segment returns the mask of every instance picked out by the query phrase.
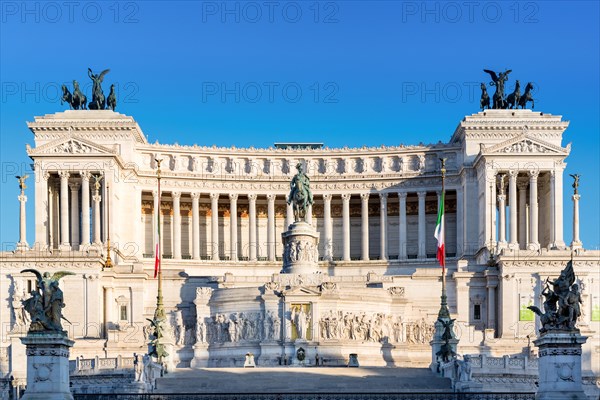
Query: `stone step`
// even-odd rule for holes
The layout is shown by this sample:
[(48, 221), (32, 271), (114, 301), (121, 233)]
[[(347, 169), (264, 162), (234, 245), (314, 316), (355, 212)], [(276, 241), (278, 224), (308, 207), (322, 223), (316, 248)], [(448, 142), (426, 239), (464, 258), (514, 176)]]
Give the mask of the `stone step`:
[(427, 368), (372, 368), (280, 367), (276, 368), (222, 368), (178, 369), (157, 380), (157, 393), (279, 393), (288, 392), (293, 393), (308, 392), (331, 393), (381, 393), (421, 391), (426, 392), (451, 392), (451, 384), (449, 379), (436, 376)]

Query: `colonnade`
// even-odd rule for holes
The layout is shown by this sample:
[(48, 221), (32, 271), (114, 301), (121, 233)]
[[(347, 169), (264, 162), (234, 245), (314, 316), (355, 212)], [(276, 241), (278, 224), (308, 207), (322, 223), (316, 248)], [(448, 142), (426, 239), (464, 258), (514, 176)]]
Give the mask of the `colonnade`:
[(102, 245), (102, 214), (104, 185), (99, 183), (90, 186), (90, 180), (100, 175), (98, 172), (88, 171), (75, 172), (71, 171), (47, 171), (42, 176), (42, 180), (38, 183), (41, 187), (40, 192), (48, 195), (39, 204), (45, 208), (45, 220), (40, 228), (44, 231), (39, 235), (47, 240), (41, 245), (64, 250), (79, 250), (92, 244), (98, 246)]
[[(533, 170), (529, 171), (508, 170), (499, 172), (493, 177), (498, 183), (497, 187), (492, 188), (497, 190), (496, 203), (498, 217), (497, 238), (498, 248), (504, 248), (537, 250), (541, 247), (558, 248), (564, 248), (563, 227), (562, 169), (546, 171)], [(550, 187), (540, 186), (540, 173), (544, 178), (544, 183), (548, 183)], [(540, 195), (540, 188), (548, 189), (547, 195)], [(540, 216), (540, 205), (544, 206), (544, 214)], [(509, 207), (507, 219), (506, 208)], [(509, 178), (506, 186), (506, 178)]]
[[(165, 240), (162, 240), (163, 254), (168, 254), (167, 258), (180, 259), (185, 258), (198, 259), (205, 258), (201, 255), (200, 242), (206, 241), (206, 253), (209, 259), (216, 261), (258, 260), (257, 224), (258, 220), (257, 200), (266, 205), (266, 261), (273, 261), (277, 260), (276, 248), (281, 239), (276, 236), (276, 200), (279, 208), (285, 202), (284, 195), (251, 193), (242, 195), (235, 193), (207, 193), (170, 191), (161, 193), (162, 213), (173, 217), (169, 219), (173, 226), (166, 232), (161, 226), (162, 235), (169, 235), (169, 249), (165, 250)], [(320, 243), (321, 259), (334, 261), (334, 219), (332, 209), (332, 201), (338, 207), (341, 199), (341, 235), (336, 241), (342, 245), (337, 259), (341, 261), (351, 261), (351, 217), (356, 214), (351, 212), (351, 199), (360, 198), (360, 260), (367, 261), (371, 259), (388, 260), (391, 254), (399, 260), (405, 260), (409, 258), (428, 259), (427, 244), (435, 239), (426, 235), (426, 190), (415, 192), (418, 199), (417, 254), (409, 255), (407, 251), (407, 198), (410, 192), (402, 191), (390, 192), (336, 193), (314, 194), (316, 206), (318, 203), (321, 234)], [(370, 218), (369, 213), (369, 200), (373, 204), (374, 197), (379, 207), (379, 256), (370, 255), (372, 244), (369, 239)], [(191, 236), (189, 254), (182, 254), (182, 196), (186, 203), (185, 209), (191, 210), (190, 228), (187, 233)], [(201, 237), (200, 226), (200, 199), (210, 199), (210, 206), (204, 204), (206, 211), (206, 234), (210, 233), (210, 240), (206, 237)], [(157, 214), (159, 198), (157, 191), (152, 191), (152, 231), (156, 231)], [(242, 245), (239, 235), (240, 224), (238, 220), (242, 214), (248, 218), (248, 232)], [(398, 213), (392, 217), (388, 211), (388, 199), (398, 198)], [(398, 229), (398, 248), (390, 249), (390, 228)], [(291, 204), (286, 204), (285, 219), (285, 227), (293, 222), (293, 212)], [(220, 251), (219, 245), (225, 238), (218, 236), (228, 234), (227, 252)], [(307, 222), (313, 224), (313, 206), (307, 214)], [(238, 205), (241, 200), (245, 211), (240, 212)], [(228, 220), (228, 228), (223, 225), (221, 218)], [(240, 246), (245, 249), (243, 258), (240, 252)], [(152, 249), (155, 249), (156, 239), (153, 239)], [(438, 192), (438, 205), (441, 198)], [(397, 218), (393, 225), (392, 218)], [(148, 257), (155, 255), (146, 253)], [(222, 231), (220, 227), (229, 231)]]

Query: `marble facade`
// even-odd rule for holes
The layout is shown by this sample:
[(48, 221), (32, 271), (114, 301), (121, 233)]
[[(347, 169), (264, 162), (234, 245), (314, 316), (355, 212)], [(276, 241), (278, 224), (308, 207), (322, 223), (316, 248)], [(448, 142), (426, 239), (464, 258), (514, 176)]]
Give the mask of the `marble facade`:
[[(157, 213), (161, 214), (164, 304), (174, 328), (173, 363), (178, 366), (243, 366), (247, 353), (253, 353), (257, 366), (284, 364), (302, 346), (311, 365), (317, 354), (326, 365), (346, 365), (350, 353), (358, 354), (360, 365), (428, 365), (431, 360), (430, 340), (439, 307), (441, 282), (433, 234), (440, 195), (439, 157), (447, 157), (446, 230), (448, 303), (460, 337), (458, 353), (497, 356), (518, 353), (537, 332), (535, 318), (524, 310), (531, 304), (540, 306), (542, 285), (547, 276), (556, 277), (572, 255), (564, 240), (563, 229), (575, 226), (575, 268), (584, 300), (580, 329), (590, 339), (583, 347), (583, 369), (598, 372), (600, 324), (593, 307), (600, 307), (599, 252), (585, 249), (585, 238), (579, 238), (578, 224), (563, 223), (564, 173), (570, 145), (562, 146), (562, 137), (569, 124), (560, 117), (529, 110), (490, 110), (464, 117), (446, 144), (352, 148), (236, 148), (151, 144), (134, 118), (110, 111), (64, 111), (40, 117), (29, 123), (36, 144), (26, 147), (35, 167), (34, 192), (27, 195), (35, 204), (35, 241), (28, 244), (20, 237), (18, 251), (0, 254), (0, 321), (4, 338), (0, 345), (0, 372), (23, 378), (24, 357), (15, 339), (24, 335), (27, 321), (19, 305), (35, 283), (19, 271), (32, 267), (42, 271), (66, 268), (76, 273), (61, 280), (67, 305), (63, 313), (74, 324), (65, 327), (75, 342), (71, 357), (113, 357), (141, 352), (148, 336), (147, 319), (153, 317), (157, 286), (153, 273)], [(300, 260), (281, 238), (294, 218), (286, 199), (295, 163), (304, 164), (315, 199), (306, 222), (316, 234), (305, 236), (313, 256)], [(156, 189), (155, 158), (163, 158), (161, 202)], [(109, 226), (113, 268), (103, 270)]]

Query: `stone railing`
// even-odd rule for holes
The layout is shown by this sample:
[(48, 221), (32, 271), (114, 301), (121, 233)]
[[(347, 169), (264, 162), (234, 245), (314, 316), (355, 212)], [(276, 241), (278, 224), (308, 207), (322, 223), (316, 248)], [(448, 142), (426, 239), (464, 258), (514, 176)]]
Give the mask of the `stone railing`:
[(104, 358), (97, 357), (93, 358), (77, 358), (73, 360), (69, 360), (69, 370), (71, 375), (82, 374), (102, 374), (106, 373), (111, 374), (117, 371), (129, 370), (133, 370), (134, 366), (134, 357), (128, 357), (116, 356), (118, 357)]
[(491, 372), (498, 372), (499, 370), (508, 371), (513, 371), (524, 370), (537, 372), (538, 366), (538, 357), (531, 357), (527, 355), (519, 355), (511, 356), (507, 355), (500, 357), (493, 357), (483, 354), (481, 355), (471, 355), (471, 362), (473, 371), (482, 373)]

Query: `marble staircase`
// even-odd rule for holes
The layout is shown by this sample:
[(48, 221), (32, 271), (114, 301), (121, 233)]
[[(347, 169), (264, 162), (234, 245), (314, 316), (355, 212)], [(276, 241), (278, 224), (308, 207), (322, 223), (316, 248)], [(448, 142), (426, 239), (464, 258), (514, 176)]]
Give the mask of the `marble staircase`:
[(278, 368), (222, 368), (178, 369), (157, 380), (157, 393), (297, 393), (305, 392), (340, 393), (441, 392), (451, 392), (451, 383), (449, 379), (436, 376), (427, 368), (371, 368), (283, 367)]

